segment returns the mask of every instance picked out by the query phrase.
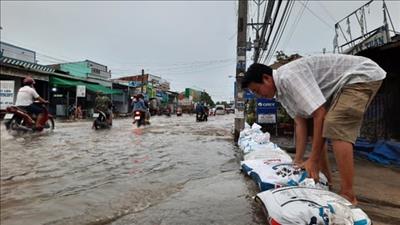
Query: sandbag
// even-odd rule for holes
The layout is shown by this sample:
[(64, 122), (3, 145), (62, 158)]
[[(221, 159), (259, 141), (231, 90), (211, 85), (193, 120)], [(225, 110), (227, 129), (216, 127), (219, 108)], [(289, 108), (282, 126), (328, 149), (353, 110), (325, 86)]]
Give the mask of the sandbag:
[(280, 163), (273, 160), (262, 160), (258, 159), (256, 160), (247, 160), (241, 162), (241, 167), (242, 171), (251, 177), (257, 184), (261, 191), (264, 191), (276, 188), (288, 186), (300, 186), (317, 188), (326, 190), (329, 188), (327, 179), (324, 174), (320, 173), (319, 183), (315, 183), (313, 179), (309, 178), (306, 171), (300, 168), (296, 167), (291, 163)]
[(261, 202), (267, 215), (270, 225), (295, 225), (299, 224), (310, 225), (371, 225), (371, 221), (365, 213), (361, 209), (351, 205), (351, 203), (342, 197), (332, 192), (326, 190), (302, 187), (285, 187), (262, 192), (256, 195), (256, 201)]
[(249, 160), (254, 160), (258, 159), (263, 160), (273, 160), (278, 163), (288, 163), (292, 162), (292, 159), (289, 154), (286, 153), (286, 152), (279, 148), (274, 148), (272, 149), (265, 146), (260, 146), (255, 149), (255, 151), (253, 147), (253, 151), (248, 151), (243, 157), (244, 161)]
[(251, 141), (250, 140), (260, 144), (269, 142), (270, 135), (268, 132), (264, 133), (261, 131), (255, 131), (250, 129), (248, 130), (244, 130), (240, 133), (239, 137), (238, 142), (249, 141)]
[(246, 145), (241, 148), (244, 154), (246, 154), (250, 152), (257, 151), (275, 151), (275, 150), (279, 151), (283, 151), (279, 146), (271, 142), (270, 142), (263, 144), (259, 144), (253, 141), (253, 140), (249, 140)]
[[(260, 129), (261, 127), (257, 124), (253, 124), (252, 128), (247, 127), (242, 131), (240, 133), (238, 141), (238, 145), (239, 147), (245, 154), (251, 151), (257, 150), (258, 149), (262, 149), (264, 145), (274, 145), (274, 144), (270, 142), (270, 134), (267, 132), (263, 133)], [(272, 146), (268, 146), (269, 149)]]
[(253, 126), (252, 124), (251, 129), (256, 130), (261, 130), (262, 127), (258, 124), (257, 123), (253, 123)]

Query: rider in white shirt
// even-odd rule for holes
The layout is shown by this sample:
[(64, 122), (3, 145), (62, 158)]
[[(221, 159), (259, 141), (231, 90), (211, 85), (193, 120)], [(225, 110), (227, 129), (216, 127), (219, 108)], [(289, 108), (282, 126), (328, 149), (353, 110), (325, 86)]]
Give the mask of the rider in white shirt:
[(36, 91), (33, 86), (36, 82), (30, 77), (26, 77), (23, 81), (24, 86), (19, 89), (15, 105), (21, 107), (25, 109), (29, 112), (37, 115), (36, 124), (36, 128), (39, 129), (43, 128), (43, 108), (36, 104), (34, 104), (35, 99), (41, 103), (47, 103), (49, 102), (40, 97), (38, 93)]

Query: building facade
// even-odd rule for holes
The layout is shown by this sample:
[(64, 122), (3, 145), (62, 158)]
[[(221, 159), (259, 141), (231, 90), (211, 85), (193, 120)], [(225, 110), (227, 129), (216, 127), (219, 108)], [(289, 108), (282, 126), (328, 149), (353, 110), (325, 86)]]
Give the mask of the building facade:
[(2, 42), (0, 42), (0, 49), (1, 53), (0, 54), (5, 57), (16, 59), (31, 63), (37, 63), (36, 56), (36, 52), (31, 50), (13, 45), (8, 43)]
[(57, 70), (61, 71), (70, 75), (73, 77), (83, 78), (90, 82), (94, 82), (107, 87), (111, 87), (112, 85), (111, 80), (110, 82), (111, 76), (111, 71), (109, 71), (107, 66), (88, 60), (83, 61), (66, 63), (51, 65), (50, 66)]
[(12, 88), (9, 89), (7, 95), (12, 95), (11, 99), (5, 103), (3, 100), (3, 94), (3, 88), (1, 88), (1, 93), (2, 99), (0, 99), (0, 106), (1, 110), (3, 110), (12, 103), (13, 105), (15, 102), (18, 91), (23, 85), (23, 79), (28, 76), (32, 77), (36, 83), (34, 86), (36, 90), (40, 96), (46, 99), (49, 97), (49, 77), (54, 71), (54, 69), (46, 66), (37, 64), (36, 58), (36, 54), (34, 51), (13, 45), (4, 42), (0, 42), (1, 46), (0, 59), (0, 79), (3, 84), (12, 82), (11, 83)]
[(152, 89), (160, 91), (169, 91), (170, 89), (170, 83), (166, 80), (158, 76), (150, 74), (145, 74), (141, 75), (137, 75), (127, 76), (117, 78), (117, 80), (129, 82), (132, 86), (139, 87), (144, 86), (143, 91), (145, 94), (148, 90), (146, 89)]

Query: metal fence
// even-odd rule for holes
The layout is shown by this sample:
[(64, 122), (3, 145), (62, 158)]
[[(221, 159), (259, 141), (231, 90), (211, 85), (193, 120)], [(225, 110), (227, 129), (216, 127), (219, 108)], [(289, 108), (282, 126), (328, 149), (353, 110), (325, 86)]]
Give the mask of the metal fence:
[(400, 77), (388, 77), (385, 79), (381, 88), (377, 95), (375, 97), (364, 116), (364, 121), (361, 130), (361, 137), (365, 137), (371, 140), (386, 139), (391, 139), (400, 140)]

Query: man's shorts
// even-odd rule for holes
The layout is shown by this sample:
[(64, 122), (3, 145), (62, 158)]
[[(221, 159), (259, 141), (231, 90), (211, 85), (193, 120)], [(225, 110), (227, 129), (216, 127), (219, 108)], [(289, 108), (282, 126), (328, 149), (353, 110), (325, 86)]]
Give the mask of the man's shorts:
[(43, 112), (44, 111), (42, 107), (37, 104), (34, 103), (28, 106), (24, 106), (25, 110), (26, 110), (31, 113), (37, 115)]
[(323, 133), (323, 137), (333, 140), (338, 140), (354, 143), (359, 134), (365, 112), (377, 92), (382, 84), (382, 80), (363, 83), (358, 83), (346, 85), (340, 90), (330, 105), (329, 110), (324, 120)]

